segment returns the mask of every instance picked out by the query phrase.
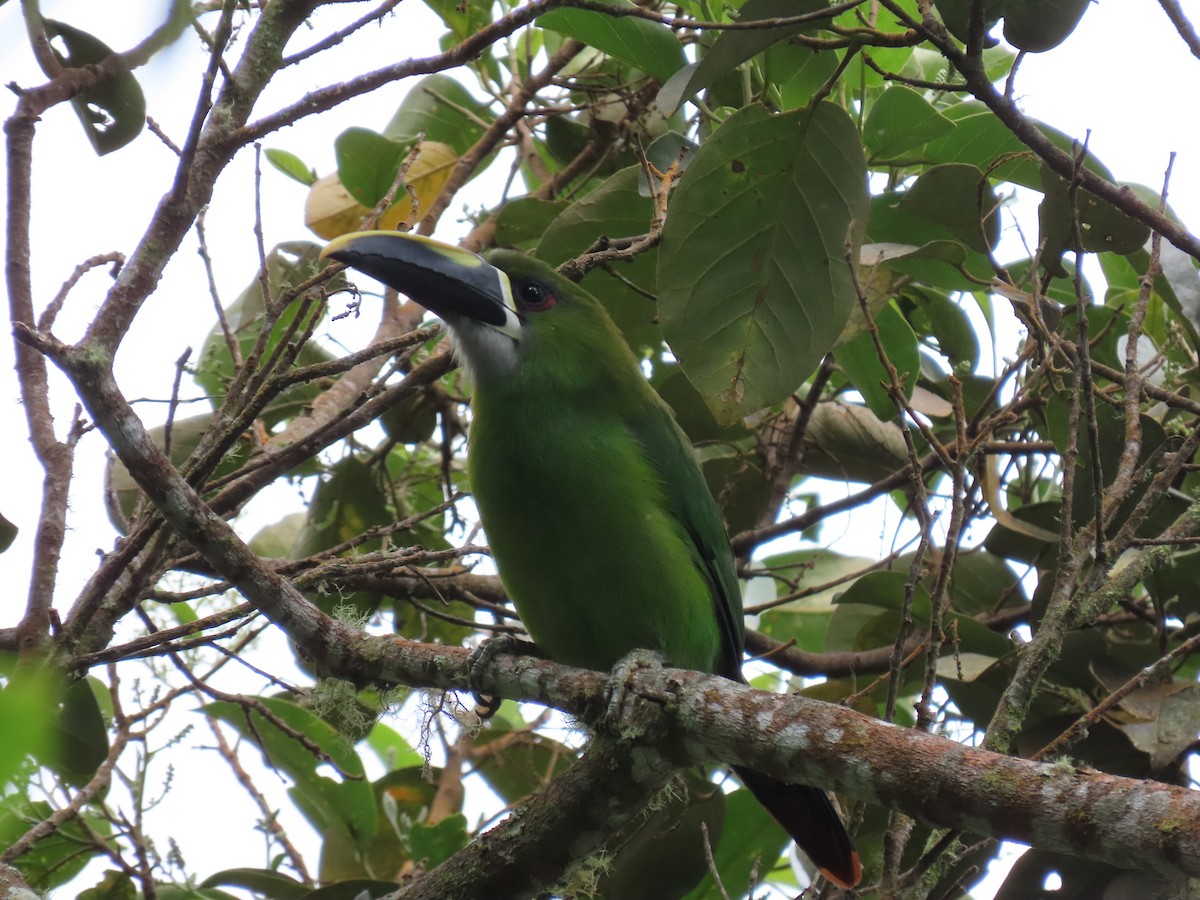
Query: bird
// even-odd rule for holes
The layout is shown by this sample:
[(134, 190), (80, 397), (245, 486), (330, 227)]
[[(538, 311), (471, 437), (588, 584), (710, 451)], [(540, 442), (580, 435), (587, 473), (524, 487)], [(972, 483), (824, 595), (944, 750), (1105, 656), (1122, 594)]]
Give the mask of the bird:
[[(446, 322), (456, 356), (473, 383), (467, 457), (470, 487), (503, 585), (535, 646), (549, 660), (606, 672), (634, 650), (650, 650), (674, 666), (719, 675), (742, 683), (743, 615), (735, 561), (725, 526), (684, 431), (642, 373), (640, 364), (600, 301), (538, 259), (514, 250), (491, 250), (484, 256), (425, 237), (402, 232), (364, 231), (339, 236), (320, 253), (401, 292)], [(861, 880), (862, 866), (841, 818), (823, 789), (790, 783), (738, 766), (735, 774), (830, 881), (849, 889)]]

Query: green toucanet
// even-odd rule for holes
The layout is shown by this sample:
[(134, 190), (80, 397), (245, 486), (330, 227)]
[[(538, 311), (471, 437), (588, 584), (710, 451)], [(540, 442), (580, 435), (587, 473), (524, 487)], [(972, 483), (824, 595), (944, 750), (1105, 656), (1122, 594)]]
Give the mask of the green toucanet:
[[(606, 671), (635, 648), (661, 652), (672, 665), (742, 680), (742, 605), (733, 556), (724, 526), (685, 436), (670, 411), (643, 377), (637, 361), (599, 301), (534, 258), (510, 251), (493, 251), (485, 258), (426, 238), (392, 232), (363, 232), (334, 239), (322, 253), (391, 286), (443, 318), (452, 333), (457, 354), (474, 383), (468, 459), (471, 487), (502, 581), (532, 639), (548, 658), (570, 665)], [(839, 817), (824, 791), (737, 768), (738, 776), (828, 878), (847, 887), (861, 878), (860, 861)]]

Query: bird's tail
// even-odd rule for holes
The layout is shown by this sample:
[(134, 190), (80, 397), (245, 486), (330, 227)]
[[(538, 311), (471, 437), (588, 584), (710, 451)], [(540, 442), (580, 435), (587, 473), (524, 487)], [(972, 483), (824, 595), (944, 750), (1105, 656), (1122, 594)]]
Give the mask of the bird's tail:
[(824, 791), (811, 786), (790, 784), (746, 768), (734, 767), (735, 773), (761, 804), (780, 824), (826, 878), (844, 888), (852, 888), (861, 880), (862, 868), (859, 857), (837, 811)]

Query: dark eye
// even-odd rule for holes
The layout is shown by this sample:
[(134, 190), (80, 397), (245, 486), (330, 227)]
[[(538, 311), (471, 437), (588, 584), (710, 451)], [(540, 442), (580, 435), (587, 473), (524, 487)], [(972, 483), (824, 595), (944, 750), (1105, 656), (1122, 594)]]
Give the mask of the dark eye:
[(526, 281), (516, 286), (516, 300), (520, 309), (524, 311), (540, 311), (553, 307), (556, 302), (556, 297), (544, 284), (534, 281)]

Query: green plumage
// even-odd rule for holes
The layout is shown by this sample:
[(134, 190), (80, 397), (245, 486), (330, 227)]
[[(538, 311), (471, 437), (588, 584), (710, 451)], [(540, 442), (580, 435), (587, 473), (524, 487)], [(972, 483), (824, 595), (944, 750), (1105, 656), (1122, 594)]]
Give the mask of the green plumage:
[(671, 414), (641, 374), (634, 356), (599, 303), (581, 289), (520, 254), (499, 252), (488, 258), (517, 285), (522, 277), (538, 277), (558, 298), (554, 308), (529, 315), (516, 370), (494, 374), (477, 366), (468, 462), (472, 490), (505, 586), (533, 640), (551, 659), (604, 671), (634, 648), (659, 650), (676, 666), (736, 676), (741, 656), (741, 602), (725, 529), (685, 438)]

